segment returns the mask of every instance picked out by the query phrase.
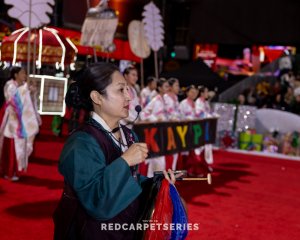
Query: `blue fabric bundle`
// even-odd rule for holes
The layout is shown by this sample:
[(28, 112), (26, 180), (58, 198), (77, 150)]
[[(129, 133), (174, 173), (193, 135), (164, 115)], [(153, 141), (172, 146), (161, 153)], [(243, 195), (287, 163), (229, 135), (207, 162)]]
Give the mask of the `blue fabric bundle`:
[[(170, 195), (172, 200), (173, 206), (173, 212), (172, 221), (175, 226), (175, 230), (172, 230), (171, 238), (169, 239), (174, 240), (184, 240), (186, 237), (188, 233), (188, 228), (187, 230), (188, 225), (188, 221), (186, 212), (182, 203), (181, 200), (180, 196), (176, 189), (174, 185), (170, 184)], [(177, 228), (176, 226), (181, 226)]]

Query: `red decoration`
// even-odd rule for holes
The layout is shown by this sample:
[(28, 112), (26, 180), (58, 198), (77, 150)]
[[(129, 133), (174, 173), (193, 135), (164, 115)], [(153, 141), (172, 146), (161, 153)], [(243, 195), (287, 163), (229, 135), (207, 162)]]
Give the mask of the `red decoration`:
[(225, 148), (234, 147), (234, 144), (236, 140), (235, 139), (230, 132), (226, 131), (225, 132), (223, 136), (221, 136), (221, 146)]
[[(109, 53), (103, 52), (98, 49), (96, 49), (96, 55), (100, 57), (107, 57), (112, 59), (123, 60), (129, 60), (135, 62), (141, 62), (140, 58), (136, 57), (131, 50), (128, 41), (126, 41), (119, 39), (114, 39), (113, 43), (114, 43), (116, 48), (113, 52)], [(89, 55), (93, 56), (94, 54), (94, 48), (90, 46), (83, 46), (78, 44), (80, 44), (81, 32), (65, 29), (54, 27), (59, 33), (65, 37), (68, 37), (76, 46), (78, 50), (78, 54), (81, 55)]]
[[(74, 58), (76, 54), (75, 50), (66, 39), (58, 33), (53, 33), (54, 29), (44, 28), (46, 29), (34, 30), (31, 31), (30, 40), (31, 47), (30, 54), (31, 61), (33, 60), (34, 46), (34, 42), (36, 45), (36, 53), (35, 60), (38, 60), (40, 40), (40, 33), (42, 36), (42, 56), (41, 63), (55, 64), (56, 62), (61, 63), (63, 53), (63, 49), (61, 46), (61, 42), (66, 49), (64, 63), (67, 64), (74, 62)], [(28, 60), (28, 32), (25, 27), (23, 31), (22, 29), (16, 31), (9, 36), (5, 38), (2, 43), (1, 50), (1, 61), (13, 61), (14, 57), (14, 50), (16, 46), (16, 57), (15, 61), (18, 62), (18, 61), (25, 62)]]

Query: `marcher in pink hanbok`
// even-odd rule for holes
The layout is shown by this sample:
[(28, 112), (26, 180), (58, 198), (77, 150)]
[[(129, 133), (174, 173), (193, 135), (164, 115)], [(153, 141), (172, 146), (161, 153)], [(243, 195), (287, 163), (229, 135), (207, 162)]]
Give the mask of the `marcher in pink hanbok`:
[[(194, 120), (196, 119), (195, 108), (195, 99), (197, 98), (198, 92), (197, 88), (193, 85), (191, 85), (187, 87), (185, 92), (187, 97), (183, 100), (180, 102), (179, 107), (181, 118), (181, 120)], [(178, 170), (181, 166), (182, 169), (187, 169), (189, 168), (188, 163), (190, 162), (189, 159), (189, 155), (194, 156), (194, 150), (190, 150), (192, 151), (187, 151), (181, 152), (181, 157), (182, 161), (180, 162), (179, 163)]]
[(164, 95), (164, 99), (168, 116), (168, 120), (180, 120), (179, 104), (178, 97), (180, 87), (178, 79), (174, 78), (169, 78), (168, 81), (170, 88), (170, 90), (165, 94)]
[(151, 101), (143, 110), (140, 115), (141, 115), (141, 120), (154, 122), (157, 121), (166, 121), (167, 119), (167, 112), (166, 107), (163, 96), (169, 89), (169, 85), (167, 81), (164, 79), (159, 79), (158, 84), (157, 82), (158, 95), (154, 97)]
[[(167, 113), (167, 117), (169, 121), (176, 121), (180, 120), (179, 102), (178, 99), (179, 90), (180, 90), (179, 80), (175, 78), (169, 78), (168, 81), (170, 87), (169, 91), (165, 94), (164, 95), (164, 99), (166, 107)], [(178, 157), (178, 153), (176, 153), (171, 156), (167, 156), (166, 161), (167, 159), (167, 166), (170, 161), (172, 163), (170, 163), (172, 170), (176, 170), (176, 168)]]
[[(199, 89), (199, 96), (195, 103), (195, 110), (196, 118), (200, 118), (200, 119), (212, 117), (213, 116), (211, 110), (209, 103), (207, 100), (208, 98), (208, 90), (206, 87), (200, 86)], [(204, 160), (207, 166), (207, 169), (210, 173), (213, 169), (208, 165), (213, 164), (213, 161), (212, 144), (205, 144), (204, 146), (196, 149), (195, 150), (196, 155), (200, 156), (204, 149)]]
[(148, 77), (147, 80), (147, 85), (146, 87), (142, 89), (141, 94), (140, 92), (141, 104), (142, 108), (146, 107), (151, 100), (158, 94), (156, 90), (157, 86), (157, 81), (155, 77)]
[(179, 107), (179, 109), (182, 121), (183, 120), (192, 120), (196, 119), (195, 106), (195, 99), (197, 98), (198, 92), (197, 88), (193, 85), (191, 85), (186, 88), (186, 98), (180, 102)]
[(208, 98), (208, 88), (201, 86), (199, 88), (199, 96), (196, 101), (195, 103), (195, 107), (196, 117), (199, 118), (205, 118), (212, 117), (211, 110), (209, 103), (207, 100)]
[[(136, 68), (132, 66), (125, 68), (123, 75), (128, 85), (128, 89), (130, 96), (131, 100), (129, 104), (129, 114), (127, 118), (122, 120), (122, 124), (126, 125), (125, 124), (133, 122), (136, 119), (137, 115), (135, 108), (138, 105), (140, 105), (140, 100), (138, 96), (137, 92), (135, 88), (135, 85), (138, 79), (138, 72)], [(127, 125), (127, 127), (132, 128), (132, 125)]]
[[(154, 122), (161, 121), (165, 121), (167, 120), (167, 116), (166, 107), (163, 96), (169, 89), (169, 85), (167, 81), (164, 79), (160, 79), (157, 83), (158, 95), (152, 99), (150, 103), (145, 107), (141, 113), (141, 120)], [(165, 158), (164, 156), (159, 156), (161, 157), (150, 158), (146, 160), (146, 163), (148, 163), (148, 171), (147, 176), (149, 177), (153, 177), (154, 171), (160, 171), (165, 170), (166, 167)]]
[(6, 101), (4, 106), (5, 110), (4, 116), (0, 128), (0, 150), (1, 174), (6, 178), (13, 180), (18, 180), (18, 176), (21, 171), (26, 171), (28, 166), (28, 158), (33, 150), (33, 143), (35, 136), (38, 132), (39, 128), (38, 114), (35, 109), (30, 95), (30, 91), (26, 82), (27, 75), (24, 69), (19, 67), (12, 67), (11, 74), (12, 79), (7, 82), (4, 87), (4, 93)]

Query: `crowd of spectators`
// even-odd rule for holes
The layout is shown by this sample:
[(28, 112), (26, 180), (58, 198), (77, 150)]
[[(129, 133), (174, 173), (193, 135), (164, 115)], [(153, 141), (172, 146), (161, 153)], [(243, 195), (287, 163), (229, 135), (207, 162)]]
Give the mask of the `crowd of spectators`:
[(274, 83), (263, 81), (254, 86), (244, 90), (242, 93), (240, 93), (236, 100), (235, 100), (237, 104), (244, 105), (250, 105), (255, 106), (259, 108), (270, 108), (284, 111), (288, 111), (300, 115), (300, 76), (296, 77), (292, 71), (282, 71)]

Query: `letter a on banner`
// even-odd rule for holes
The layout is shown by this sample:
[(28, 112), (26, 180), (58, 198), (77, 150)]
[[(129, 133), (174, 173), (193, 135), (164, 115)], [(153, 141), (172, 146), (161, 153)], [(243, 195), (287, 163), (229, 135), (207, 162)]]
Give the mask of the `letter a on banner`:
[(168, 142), (167, 149), (168, 151), (174, 149), (176, 149), (176, 144), (173, 131), (172, 127), (168, 127), (167, 131), (168, 135)]

